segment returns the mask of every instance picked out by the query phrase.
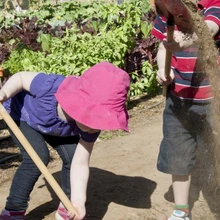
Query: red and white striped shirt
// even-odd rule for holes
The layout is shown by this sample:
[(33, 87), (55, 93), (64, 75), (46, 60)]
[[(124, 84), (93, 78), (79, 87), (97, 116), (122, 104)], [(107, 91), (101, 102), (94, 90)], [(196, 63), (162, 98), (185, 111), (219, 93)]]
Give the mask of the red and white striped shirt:
[[(211, 90), (211, 86), (209, 83), (206, 73), (204, 73), (200, 70), (196, 70), (196, 68), (198, 49), (196, 46), (192, 46), (180, 52), (174, 52), (172, 58), (172, 68), (174, 72), (175, 76), (174, 81), (171, 86), (171, 92), (176, 96), (184, 100), (188, 100), (196, 102), (204, 102), (208, 101), (213, 98), (213, 94)], [(198, 4), (198, 8), (204, 16), (204, 20), (209, 20), (215, 22), (220, 27), (220, 0), (201, 0)], [(163, 41), (167, 37), (165, 36), (166, 30), (166, 19), (162, 17), (157, 16), (155, 20), (153, 29), (152, 30), (152, 35)], [(216, 40), (220, 39), (220, 32), (216, 34), (215, 39)], [(178, 29), (175, 25), (175, 30), (179, 30)]]

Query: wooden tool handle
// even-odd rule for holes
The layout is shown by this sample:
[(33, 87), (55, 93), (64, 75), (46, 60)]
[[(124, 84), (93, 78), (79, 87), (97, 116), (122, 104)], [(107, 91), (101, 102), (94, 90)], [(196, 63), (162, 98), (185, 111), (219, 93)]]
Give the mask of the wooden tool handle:
[[(165, 75), (167, 79), (170, 75), (171, 67), (172, 56), (172, 52), (166, 50), (165, 63)], [(172, 20), (167, 20), (167, 42), (171, 42), (173, 41), (174, 31), (174, 21)], [(166, 98), (167, 86), (163, 86), (163, 91), (162, 93)]]
[(19, 128), (11, 117), (5, 109), (1, 102), (0, 105), (0, 113), (3, 119), (16, 137), (17, 138), (36, 165), (50, 185), (61, 201), (67, 210), (75, 214), (75, 215), (79, 215), (78, 214), (76, 210), (73, 206), (71, 202), (63, 191), (62, 189), (50, 172), (49, 172), (47, 168), (38, 155), (28, 141)]

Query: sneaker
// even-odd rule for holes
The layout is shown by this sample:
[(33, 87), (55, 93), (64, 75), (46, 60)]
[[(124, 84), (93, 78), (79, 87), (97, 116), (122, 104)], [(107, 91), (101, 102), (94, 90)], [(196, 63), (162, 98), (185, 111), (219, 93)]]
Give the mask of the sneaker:
[(181, 210), (174, 210), (172, 214), (168, 219), (169, 220), (190, 220), (190, 218), (187, 213)]
[(3, 210), (1, 214), (0, 215), (0, 220), (24, 220), (24, 216), (25, 212), (23, 211), (11, 211)]

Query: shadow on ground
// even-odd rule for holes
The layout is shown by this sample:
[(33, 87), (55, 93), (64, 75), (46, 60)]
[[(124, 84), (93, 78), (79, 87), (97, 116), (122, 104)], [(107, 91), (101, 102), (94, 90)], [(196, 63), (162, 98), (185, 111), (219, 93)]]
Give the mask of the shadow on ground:
[[(145, 178), (136, 176), (134, 177), (119, 175), (117, 175), (111, 172), (96, 168), (92, 167), (91, 170), (89, 184), (88, 188), (87, 211), (87, 220), (101, 220), (105, 215), (107, 211), (109, 204), (113, 202), (125, 206), (134, 208), (151, 209), (151, 196), (157, 186), (155, 182)], [(42, 205), (29, 212), (26, 218), (34, 220), (37, 215), (38, 219), (45, 219), (43, 218), (56, 210), (59, 203), (59, 200), (55, 194), (50, 186), (46, 184), (47, 187), (50, 192), (53, 199), (49, 202)], [(55, 179), (59, 182), (60, 171), (54, 174)]]

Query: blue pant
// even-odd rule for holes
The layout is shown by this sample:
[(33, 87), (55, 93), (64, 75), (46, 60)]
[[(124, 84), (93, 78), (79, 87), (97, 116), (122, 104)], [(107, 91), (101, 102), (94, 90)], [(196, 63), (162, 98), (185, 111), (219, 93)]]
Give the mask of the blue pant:
[(190, 174), (196, 163), (196, 148), (200, 149), (207, 164), (210, 158), (210, 155), (213, 155), (213, 150), (214, 140), (212, 127), (211, 114), (210, 104), (193, 103), (188, 101), (182, 101), (178, 98), (169, 93), (168, 94), (166, 104), (163, 115), (163, 139), (161, 143), (157, 166), (158, 170), (162, 172), (174, 175), (186, 175)]
[[(79, 140), (79, 136), (69, 137), (59, 137), (44, 135), (33, 129), (25, 122), (16, 122), (24, 135), (32, 146), (41, 159), (45, 165), (48, 165), (50, 158), (49, 150), (47, 144), (47, 143), (57, 151), (61, 158), (63, 163), (62, 167), (61, 176), (61, 184), (62, 188), (68, 197), (70, 198), (70, 167), (73, 156), (77, 145)], [(10, 131), (13, 139), (20, 149), (23, 157), (22, 163), (18, 168), (14, 176), (10, 190), (10, 193), (7, 199), (6, 205), (5, 209), (10, 210), (18, 211), (27, 209), (30, 193), (32, 192), (33, 188), (41, 173), (32, 160), (18, 141), (11, 131)]]

